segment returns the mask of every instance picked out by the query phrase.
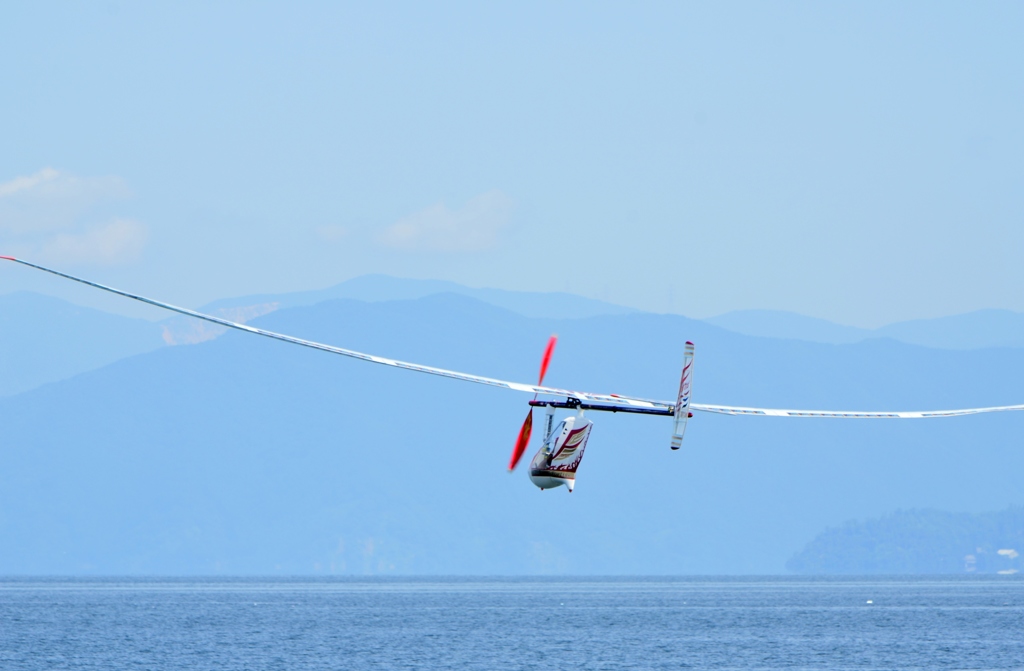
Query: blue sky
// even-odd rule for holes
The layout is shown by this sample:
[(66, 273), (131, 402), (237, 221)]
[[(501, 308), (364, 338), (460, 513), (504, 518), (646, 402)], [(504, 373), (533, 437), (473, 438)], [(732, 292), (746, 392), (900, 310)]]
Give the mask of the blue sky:
[[(701, 317), (744, 308), (784, 309), (864, 327), (993, 307), (1024, 311), (1024, 40), (1024, 5), (1017, 3), (199, 3), (31, 3), (6, 7), (1, 29), (0, 249), (190, 306), (230, 295), (317, 288), (373, 271), (511, 289), (568, 291), (637, 307)], [(92, 303), (102, 300), (14, 267), (0, 267), (0, 293), (29, 288)]]

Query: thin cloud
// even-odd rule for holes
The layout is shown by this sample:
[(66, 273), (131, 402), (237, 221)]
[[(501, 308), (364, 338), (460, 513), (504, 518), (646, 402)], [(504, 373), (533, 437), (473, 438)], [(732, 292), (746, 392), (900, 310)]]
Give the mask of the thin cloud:
[(475, 197), (459, 210), (452, 210), (442, 203), (435, 204), (400, 220), (384, 230), (379, 239), (382, 244), (394, 248), (413, 251), (444, 252), (475, 252), (493, 248), (497, 245), (499, 232), (507, 225), (512, 207), (512, 200), (500, 191), (494, 190)]
[(26, 234), (51, 232), (72, 228), (78, 218), (97, 203), (126, 198), (131, 194), (123, 180), (115, 176), (91, 177), (84, 178), (48, 167), (30, 175), (20, 176), (0, 184), (0, 232), (22, 235)]
[(21, 191), (30, 190), (45, 182), (56, 179), (61, 173), (51, 168), (45, 168), (32, 175), (18, 177), (8, 182), (0, 183), (0, 198), (8, 197)]
[(31, 258), (60, 265), (113, 264), (136, 261), (140, 257), (148, 235), (146, 227), (135, 219), (119, 217), (97, 219), (93, 210), (98, 204), (125, 198), (131, 195), (124, 181), (116, 176), (82, 177), (48, 167), (33, 173), (0, 183), (0, 242), (5, 249), (12, 249)]
[(109, 265), (139, 260), (148, 235), (146, 227), (138, 221), (130, 219), (115, 219), (101, 226), (90, 229), (80, 233), (60, 233), (42, 244), (39, 253), (41, 259), (50, 263), (71, 265), (90, 264)]

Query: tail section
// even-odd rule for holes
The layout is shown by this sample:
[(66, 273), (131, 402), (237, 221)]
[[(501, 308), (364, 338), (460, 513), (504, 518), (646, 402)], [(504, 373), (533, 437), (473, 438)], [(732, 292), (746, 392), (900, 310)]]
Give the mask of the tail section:
[(691, 415), (690, 410), (690, 401), (692, 382), (694, 351), (694, 344), (688, 340), (686, 343), (679, 390), (676, 403), (674, 407), (674, 428), (671, 443), (671, 449), (676, 450), (680, 449), (688, 419)]

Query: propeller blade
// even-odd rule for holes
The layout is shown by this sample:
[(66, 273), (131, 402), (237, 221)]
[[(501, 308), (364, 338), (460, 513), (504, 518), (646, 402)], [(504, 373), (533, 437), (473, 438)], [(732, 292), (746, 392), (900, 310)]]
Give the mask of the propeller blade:
[(557, 340), (557, 335), (552, 335), (549, 339), (541, 363), (538, 386), (542, 386)]
[[(508, 468), (509, 472), (513, 471), (524, 453), (529, 443), (532, 431), (532, 413), (533, 409), (532, 407), (523, 423), (517, 438), (509, 464)], [(550, 362), (557, 339), (557, 335), (552, 335), (549, 339), (541, 363), (538, 386), (542, 385)]]
[(532, 406), (519, 432), (509, 464), (508, 468), (509, 472), (513, 471), (525, 451), (530, 439), (532, 431)]

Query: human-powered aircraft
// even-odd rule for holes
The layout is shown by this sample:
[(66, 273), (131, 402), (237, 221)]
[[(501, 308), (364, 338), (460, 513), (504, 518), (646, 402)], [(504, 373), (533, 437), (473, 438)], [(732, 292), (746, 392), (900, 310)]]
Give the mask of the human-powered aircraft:
[[(1024, 410), (1024, 404), (1004, 406), (935, 411), (875, 412), (774, 409), (690, 403), (693, 377), (694, 347), (692, 342), (686, 341), (678, 393), (674, 401), (655, 400), (616, 394), (600, 394), (542, 386), (556, 343), (556, 336), (551, 336), (543, 355), (537, 385), (500, 380), (381, 357), (311, 341), (250, 326), (176, 306), (97, 283), (9, 256), (1, 258), (128, 298), (227, 327), (289, 343), (371, 362), (458, 380), (534, 394), (529, 411), (517, 437), (508, 466), (510, 472), (514, 470), (528, 446), (532, 433), (534, 408), (545, 408), (544, 437), (540, 448), (529, 464), (529, 478), (541, 491), (565, 485), (571, 492), (593, 425), (584, 415), (585, 411), (619, 412), (670, 417), (674, 420), (670, 448), (677, 451), (681, 446), (687, 422), (694, 411), (732, 415), (866, 419), (899, 419), (949, 417), (994, 412)], [(568, 409), (575, 412), (554, 425), (555, 409)]]

